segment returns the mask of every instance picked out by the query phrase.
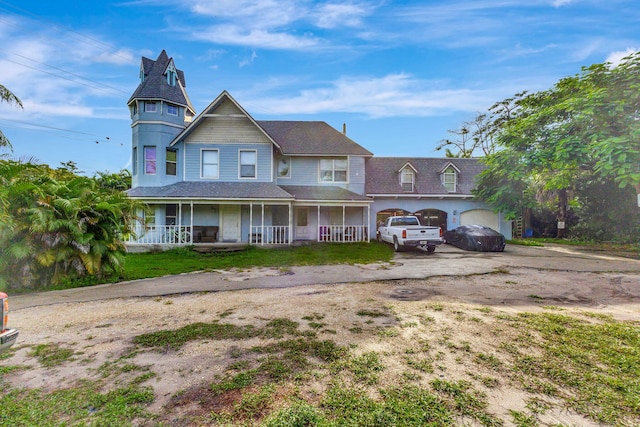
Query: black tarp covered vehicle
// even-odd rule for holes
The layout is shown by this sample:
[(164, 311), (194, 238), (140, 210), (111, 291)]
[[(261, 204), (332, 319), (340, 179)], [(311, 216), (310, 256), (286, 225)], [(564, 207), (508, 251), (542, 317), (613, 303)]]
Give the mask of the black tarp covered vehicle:
[(479, 251), (500, 252), (504, 250), (506, 243), (504, 235), (488, 227), (479, 225), (464, 225), (443, 233), (443, 237), (446, 243), (451, 244), (462, 249), (472, 251)]

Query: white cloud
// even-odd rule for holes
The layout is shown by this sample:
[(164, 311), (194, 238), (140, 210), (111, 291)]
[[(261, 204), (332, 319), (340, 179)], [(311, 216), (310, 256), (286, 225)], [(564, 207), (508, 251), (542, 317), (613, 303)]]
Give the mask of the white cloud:
[(615, 51), (610, 53), (606, 59), (605, 62), (611, 63), (614, 68), (621, 63), (624, 58), (636, 52), (638, 52), (638, 48), (628, 48), (623, 51)]
[(321, 28), (325, 28), (329, 29), (343, 26), (352, 27), (357, 27), (362, 25), (363, 18), (371, 14), (372, 10), (365, 4), (349, 3), (327, 3), (319, 6), (315, 12), (317, 16), (316, 25)]
[(558, 7), (560, 7), (568, 5), (572, 3), (574, 3), (575, 0), (554, 0), (553, 2), (553, 6), (557, 8)]
[(192, 35), (193, 38), (214, 43), (241, 46), (250, 46), (256, 48), (275, 49), (298, 50), (305, 49), (320, 45), (320, 40), (310, 35), (306, 35), (300, 37), (282, 32), (274, 32), (258, 28), (248, 29), (235, 25), (227, 24), (209, 27), (208, 29), (195, 31)]
[[(277, 115), (298, 114), (310, 114), (343, 112), (363, 114), (373, 118), (401, 116), (412, 116), (416, 117), (436, 115), (452, 111), (474, 112), (485, 108), (495, 100), (488, 91), (477, 91), (465, 89), (437, 88), (443, 84), (437, 82), (423, 81), (406, 74), (390, 74), (383, 77), (342, 77), (328, 87), (303, 90), (296, 96), (288, 98), (276, 97), (268, 97), (249, 99), (243, 102), (252, 111)], [(251, 98), (251, 94), (247, 93), (247, 98)]]

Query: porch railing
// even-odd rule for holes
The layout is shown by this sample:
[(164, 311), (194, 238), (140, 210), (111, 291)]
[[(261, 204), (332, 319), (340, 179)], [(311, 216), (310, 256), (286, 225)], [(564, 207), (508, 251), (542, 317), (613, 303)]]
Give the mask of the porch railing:
[(289, 240), (289, 226), (252, 226), (249, 241), (253, 244), (287, 244)]
[(368, 227), (365, 225), (320, 225), (318, 228), (318, 240), (326, 242), (364, 242), (368, 241)]
[(151, 244), (167, 244), (186, 245), (192, 243), (191, 230), (191, 226), (179, 226), (175, 225), (159, 226), (146, 226), (143, 230), (137, 230), (137, 236), (131, 236), (128, 243)]

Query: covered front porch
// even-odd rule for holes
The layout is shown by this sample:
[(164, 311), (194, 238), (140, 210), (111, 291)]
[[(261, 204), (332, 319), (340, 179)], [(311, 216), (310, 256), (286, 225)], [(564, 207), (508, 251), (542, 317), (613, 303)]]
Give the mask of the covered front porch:
[[(145, 203), (148, 209), (140, 213), (143, 220), (137, 226), (134, 233), (125, 240), (129, 247), (156, 246), (162, 248), (191, 245), (290, 245), (294, 242), (316, 241), (321, 242), (370, 242), (369, 224), (371, 219), (370, 199), (337, 187), (327, 188), (293, 186), (284, 188), (267, 184), (255, 185), (234, 185), (181, 183), (165, 188), (139, 190), (140, 194), (131, 194)], [(214, 189), (219, 194), (224, 195), (228, 193), (230, 197), (207, 198), (202, 196)], [(194, 193), (194, 197), (171, 197), (178, 189), (182, 193)], [(165, 194), (164, 197), (150, 197), (154, 194)], [(256, 197), (236, 197), (240, 195)]]

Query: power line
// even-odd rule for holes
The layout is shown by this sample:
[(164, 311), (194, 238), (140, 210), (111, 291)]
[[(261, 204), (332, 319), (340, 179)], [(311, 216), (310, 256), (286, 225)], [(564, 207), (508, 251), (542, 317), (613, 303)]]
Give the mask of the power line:
[(61, 68), (55, 66), (40, 62), (26, 56), (5, 50), (0, 47), (0, 51), (19, 57), (43, 66), (51, 68), (81, 79), (105, 87), (103, 88), (87, 84), (49, 72), (14, 61), (10, 59), (6, 59), (7, 61), (51, 75), (60, 78), (89, 87), (106, 92), (105, 88), (112, 91), (117, 92), (120, 94), (128, 95), (128, 93), (117, 88), (94, 80), (92, 80), (75, 73), (67, 71)]
[(47, 19), (43, 18), (40, 16), (2, 0), (0, 0), (0, 4), (4, 4), (5, 6), (4, 10), (15, 15), (19, 14), (6, 8), (7, 7), (18, 11), (23, 14), (28, 16), (37, 21), (47, 22), (52, 25), (54, 29), (60, 32), (64, 32), (61, 29), (69, 33), (73, 37), (88, 44), (99, 47), (104, 51), (108, 53), (112, 53), (125, 59), (129, 60), (130, 58), (121, 54), (117, 51), (113, 52), (111, 46), (91, 37), (81, 34), (70, 28)]
[[(35, 123), (25, 121), (4, 119), (0, 118), (0, 122), (4, 122), (7, 124), (2, 126), (5, 127), (20, 129), (33, 130), (54, 135), (63, 138), (84, 141), (89, 141), (98, 143), (102, 142), (103, 143), (112, 142), (109, 136), (104, 137), (102, 136), (80, 131), (78, 131), (56, 127)], [(50, 132), (53, 131), (57, 131), (80, 135), (89, 136), (93, 138), (82, 138), (61, 134), (57, 132)]]

